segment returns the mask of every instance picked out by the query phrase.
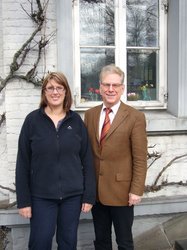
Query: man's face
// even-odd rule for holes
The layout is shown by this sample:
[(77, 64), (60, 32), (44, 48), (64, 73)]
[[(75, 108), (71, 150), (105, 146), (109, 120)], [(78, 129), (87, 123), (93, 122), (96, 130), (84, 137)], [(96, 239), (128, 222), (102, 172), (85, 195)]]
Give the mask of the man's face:
[(109, 73), (105, 75), (104, 75), (100, 84), (100, 93), (102, 97), (103, 101), (106, 106), (107, 107), (111, 107), (119, 102), (120, 98), (124, 91), (124, 83), (123, 85), (121, 81), (122, 81), (121, 77), (117, 74), (113, 73)]

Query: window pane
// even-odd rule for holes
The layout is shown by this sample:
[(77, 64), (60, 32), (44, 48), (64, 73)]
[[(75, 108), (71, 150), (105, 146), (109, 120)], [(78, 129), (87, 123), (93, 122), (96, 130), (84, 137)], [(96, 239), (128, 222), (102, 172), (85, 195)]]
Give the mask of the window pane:
[(108, 64), (114, 63), (114, 49), (94, 49), (83, 48), (85, 49), (81, 49), (81, 102), (90, 101), (97, 101), (101, 100), (100, 97), (98, 90), (99, 88), (99, 74), (101, 70), (102, 67)]
[(158, 79), (157, 75), (158, 63), (158, 51), (151, 50), (128, 50), (127, 57), (127, 91), (127, 100), (132, 101), (139, 100), (143, 100), (148, 101), (157, 99), (157, 91)]
[(80, 0), (80, 45), (83, 46), (87, 46), (92, 45), (97, 46), (114, 45), (114, 0)]
[(127, 46), (142, 46), (150, 47), (154, 46), (154, 47), (158, 46), (158, 21), (159, 23), (158, 16), (158, 0), (127, 0)]

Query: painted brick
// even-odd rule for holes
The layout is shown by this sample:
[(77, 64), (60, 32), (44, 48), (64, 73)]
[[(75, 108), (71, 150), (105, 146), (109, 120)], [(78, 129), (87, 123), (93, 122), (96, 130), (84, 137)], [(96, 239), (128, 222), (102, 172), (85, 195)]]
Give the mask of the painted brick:
[[(6, 124), (0, 128), (0, 161), (1, 163), (0, 168), (1, 172), (0, 179), (0, 183), (8, 186), (12, 186), (15, 178), (15, 163), (16, 159), (18, 138), (22, 124), (27, 114), (34, 109), (38, 108), (40, 97), (40, 88), (24, 82), (23, 81), (13, 80), (8, 83), (5, 94), (0, 93), (0, 114), (6, 111)], [(28, 17), (19, 4), (22, 4), (26, 10), (30, 11), (30, 6), (26, 0), (7, 0), (1, 2), (0, 7), (0, 76), (5, 78), (11, 68), (9, 66), (12, 61), (14, 55), (32, 33), (35, 28), (34, 24)], [(56, 69), (56, 44), (54, 40), (52, 43), (52, 47), (48, 46), (45, 54), (47, 63), (46, 69), (41, 61), (38, 69), (38, 76), (43, 76), (44, 69), (50, 71)], [(46, 28), (46, 35), (52, 33), (56, 28), (55, 6), (53, 2), (49, 4), (48, 21)], [(21, 68), (20, 73), (25, 74), (32, 66), (35, 61), (37, 54), (33, 51), (31, 56), (28, 56), (25, 66)], [(9, 196), (10, 200), (15, 199), (15, 195), (10, 193)], [(0, 191), (0, 201), (2, 196)]]
[[(0, 170), (3, 175), (0, 175), (0, 183), (7, 185), (13, 186), (15, 175), (15, 163), (16, 159), (18, 138), (21, 127), (26, 115), (31, 111), (39, 107), (40, 95), (40, 87), (36, 88), (31, 84), (26, 83), (22, 81), (15, 80), (8, 83), (5, 94), (0, 93), (0, 115), (6, 110), (6, 122), (4, 126), (0, 128), (0, 163), (1, 161)], [(29, 12), (28, 1), (24, 0), (3, 0), (1, 5), (0, 3), (0, 75), (6, 76), (9, 71), (9, 66), (12, 60), (14, 54), (28, 38), (32, 32), (34, 27), (32, 22), (28, 18), (25, 12), (20, 8), (20, 4), (23, 4)], [(156, 146), (148, 151), (152, 152), (157, 151), (162, 154), (161, 158), (154, 163), (148, 170), (146, 184), (152, 185), (158, 174), (174, 157), (186, 153), (187, 143), (187, 135), (182, 135), (180, 136), (156, 136), (148, 138), (149, 145), (154, 145)], [(185, 181), (187, 176), (186, 163), (186, 159), (180, 159), (165, 171), (159, 183), (164, 180), (173, 181)], [(45, 61), (41, 62), (38, 68), (38, 72), (39, 76), (43, 76), (44, 70), (49, 71), (56, 70), (57, 66), (56, 60), (57, 56), (56, 39), (46, 48)], [(56, 30), (56, 10), (55, 1), (50, 1), (48, 8), (48, 20), (46, 30), (46, 34), (49, 34), (55, 30)], [(170, 187), (168, 188), (164, 188), (158, 192), (146, 194), (146, 196), (151, 197), (162, 195), (169, 195), (183, 193), (186, 188), (180, 187)], [(21, 73), (27, 72), (33, 64), (35, 57), (35, 53), (28, 57), (25, 66), (21, 69)], [(170, 120), (165, 119), (162, 124), (163, 128), (177, 126), (176, 120)], [(155, 118), (153, 130), (158, 131), (158, 122)], [(11, 200), (15, 199), (15, 195), (10, 193), (9, 196)], [(46, 60), (47, 64), (46, 69), (44, 64)], [(1, 198), (1, 191), (0, 193), (0, 200)]]

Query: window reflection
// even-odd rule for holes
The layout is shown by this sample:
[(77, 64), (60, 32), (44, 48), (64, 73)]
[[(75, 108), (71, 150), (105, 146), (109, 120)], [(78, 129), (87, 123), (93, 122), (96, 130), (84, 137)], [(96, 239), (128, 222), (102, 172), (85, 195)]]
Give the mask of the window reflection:
[(158, 0), (127, 0), (127, 46), (145, 46), (149, 47), (154, 46), (158, 46)]
[[(111, 63), (115, 63), (115, 58), (119, 58), (125, 54), (127, 65), (127, 101), (133, 101), (140, 100), (149, 101), (158, 99), (157, 93), (159, 83), (158, 80), (159, 69), (158, 65), (159, 45), (159, 38), (158, 34), (159, 30), (159, 0), (83, 0), (79, 0), (80, 28), (80, 41), (81, 87), (81, 102), (93, 101), (97, 101), (101, 100), (98, 89), (99, 89), (99, 73), (102, 67)], [(115, 40), (116, 28), (125, 23), (120, 19), (115, 20), (115, 13), (119, 11), (118, 6), (119, 1), (123, 1), (126, 8), (121, 9), (126, 15), (126, 27), (123, 26), (124, 33), (120, 32), (119, 36)], [(121, 45), (120, 55), (115, 55), (115, 50), (121, 41), (120, 35), (122, 36), (126, 33), (126, 41), (127, 47), (122, 47)], [(118, 44), (114, 44), (116, 40)]]
[(80, 45), (83, 46), (95, 45), (99, 46), (106, 45), (114, 45), (114, 1), (112, 0), (105, 0), (95, 1), (85, 0), (81, 0), (80, 3)]
[(92, 101), (97, 101), (101, 100), (101, 98), (99, 92), (99, 74), (102, 67), (108, 64), (114, 63), (114, 49), (106, 49), (86, 48), (82, 48), (81, 51), (81, 102)]
[[(115, 45), (114, 43), (115, 39), (114, 34), (114, 0), (80, 0), (79, 13), (80, 11), (80, 52), (81, 74), (81, 102), (92, 101), (97, 101), (101, 100), (99, 92), (99, 75), (101, 68), (107, 64), (114, 63), (114, 49)], [(113, 46), (109, 48), (107, 46)]]
[(157, 51), (151, 50), (153, 51), (137, 50), (128, 50), (127, 57), (128, 64), (127, 67), (127, 100), (130, 101), (142, 100), (146, 101), (155, 100), (157, 99), (156, 92), (157, 85), (158, 83), (157, 70), (156, 70), (158, 66), (158, 55)]

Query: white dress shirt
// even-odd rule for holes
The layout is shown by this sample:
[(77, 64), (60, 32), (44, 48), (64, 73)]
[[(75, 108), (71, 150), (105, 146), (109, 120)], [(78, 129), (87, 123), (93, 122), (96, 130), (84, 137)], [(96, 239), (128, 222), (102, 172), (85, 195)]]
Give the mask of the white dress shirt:
[[(111, 125), (119, 108), (121, 102), (119, 101), (118, 103), (111, 107), (111, 111), (112, 110), (109, 114), (110, 122)], [(103, 106), (101, 110), (99, 124), (99, 137), (100, 139), (101, 132), (105, 118), (105, 113), (106, 113), (104, 109), (107, 107), (103, 104)]]

